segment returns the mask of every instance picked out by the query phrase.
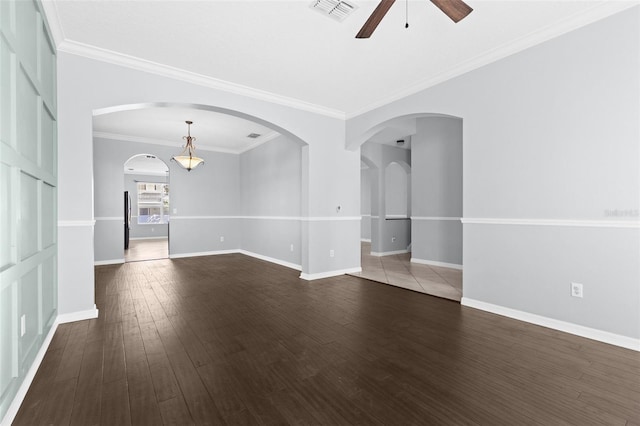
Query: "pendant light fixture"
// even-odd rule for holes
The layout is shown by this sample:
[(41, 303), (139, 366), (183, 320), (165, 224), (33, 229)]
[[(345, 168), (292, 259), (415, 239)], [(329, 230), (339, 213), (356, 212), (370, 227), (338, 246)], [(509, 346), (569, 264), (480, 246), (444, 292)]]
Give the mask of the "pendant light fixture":
[(193, 155), (195, 148), (192, 143), (197, 139), (190, 135), (190, 127), (193, 122), (191, 121), (184, 121), (188, 126), (188, 135), (183, 137), (187, 142), (183, 150), (179, 155), (172, 157), (172, 160), (176, 161), (180, 166), (188, 171), (190, 171), (205, 162), (200, 158)]

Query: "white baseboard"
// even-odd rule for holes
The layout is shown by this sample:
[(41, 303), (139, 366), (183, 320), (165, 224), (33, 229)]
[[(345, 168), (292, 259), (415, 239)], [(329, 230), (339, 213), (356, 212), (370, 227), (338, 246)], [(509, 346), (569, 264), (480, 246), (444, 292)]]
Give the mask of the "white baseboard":
[(411, 258), (411, 263), (423, 264), (432, 266), (436, 266), (450, 268), (459, 270), (463, 270), (463, 265), (456, 264), (437, 261), (427, 260), (415, 258)]
[(98, 318), (99, 311), (94, 303), (94, 308), (89, 310), (81, 311), (58, 315), (56, 322), (58, 324), (73, 322), (91, 319)]
[(98, 317), (98, 311), (94, 304), (94, 309), (89, 310), (58, 315), (51, 327), (35, 357), (34, 360), (7, 411), (0, 424), (9, 426), (13, 422), (43, 360), (59, 324), (90, 319)]
[(123, 264), (125, 263), (125, 259), (124, 258), (122, 259), (115, 259), (99, 261), (94, 261), (94, 266), (110, 265), (117, 264)]
[(3, 425), (11, 425), (16, 416), (23, 401), (32, 383), (36, 373), (43, 359), (57, 329), (58, 322), (56, 319), (44, 340), (42, 345), (37, 353), (35, 358), (16, 394), (5, 415), (0, 424)]
[(312, 274), (301, 273), (300, 276), (301, 279), (309, 281), (326, 278), (343, 275), (347, 274), (358, 273), (362, 272), (362, 268), (352, 268), (350, 269), (338, 270)]
[(394, 255), (400, 254), (404, 254), (409, 253), (409, 251), (405, 249), (406, 250), (400, 250), (385, 252), (371, 252), (372, 257), (373, 256), (380, 257)]
[(461, 301), (462, 305), (507, 317), (541, 326), (575, 335), (640, 352), (640, 339), (632, 338), (600, 330), (541, 316), (476, 300), (463, 297)]
[(361, 242), (366, 242), (371, 243), (371, 239), (361, 238)]
[(236, 249), (232, 249), (228, 250), (211, 251), (203, 252), (196, 252), (188, 253), (170, 254), (169, 257), (171, 259), (183, 258), (192, 257), (207, 256), (214, 255), (231, 254), (240, 253), (240, 250)]
[(241, 249), (241, 250), (237, 251), (242, 254), (262, 260), (266, 261), (286, 267), (292, 269), (300, 271), (302, 269), (301, 265), (296, 264), (277, 259)]
[[(170, 258), (182, 258), (199, 256), (203, 256), (238, 253), (276, 264), (296, 270), (301, 271), (302, 267), (299, 265), (288, 262), (241, 249), (232, 249), (234, 250), (212, 251), (208, 252), (190, 253), (176, 254), (170, 255)], [(357, 273), (363, 270), (360, 268), (349, 269), (324, 272), (323, 273), (311, 274), (301, 273), (300, 278), (308, 281), (353, 273)]]

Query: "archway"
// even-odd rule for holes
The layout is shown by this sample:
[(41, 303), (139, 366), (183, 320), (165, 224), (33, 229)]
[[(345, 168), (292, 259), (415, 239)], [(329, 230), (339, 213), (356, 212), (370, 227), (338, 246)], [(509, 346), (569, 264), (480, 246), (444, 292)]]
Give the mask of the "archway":
[(132, 156), (123, 164), (124, 206), (124, 258), (126, 262), (169, 258), (170, 195), (169, 187), (169, 168), (167, 164), (152, 154), (145, 153)]
[[(361, 156), (374, 159), (382, 169), (379, 174), (378, 201), (379, 211), (385, 213), (376, 224), (372, 214), (371, 251), (373, 255), (397, 255), (402, 250), (411, 252), (410, 262), (414, 268), (421, 264), (431, 269), (435, 289), (428, 289), (424, 292), (460, 301), (462, 294), (462, 188), (462, 119), (445, 115), (424, 113), (404, 115), (381, 123), (364, 132), (361, 138)], [(388, 139), (402, 136), (410, 141), (411, 151), (408, 161), (403, 162), (393, 158), (390, 148), (372, 148), (371, 141), (380, 143), (381, 136)], [(397, 206), (404, 193), (392, 189), (402, 184), (403, 172), (410, 186), (406, 211)], [(403, 234), (403, 227), (396, 223), (406, 219), (407, 234)], [(394, 247), (392, 243), (403, 244), (402, 235), (408, 235), (406, 245)], [(416, 279), (416, 287), (411, 289), (419, 291), (420, 280)], [(397, 141), (391, 140), (386, 145), (392, 145)]]
[[(169, 245), (170, 258), (240, 252), (300, 270), (302, 266), (302, 183), (307, 170), (303, 158), (306, 151), (306, 143), (288, 131), (241, 113), (228, 114), (230, 110), (208, 106), (160, 103), (128, 105), (97, 110), (94, 120), (94, 186), (96, 219), (95, 254), (104, 256), (104, 235), (111, 233), (105, 229), (110, 214), (105, 212), (109, 203), (102, 200), (105, 184), (116, 170), (116, 164), (120, 159), (119, 172), (122, 175), (122, 163), (136, 157), (141, 152), (150, 152), (172, 169)], [(172, 121), (176, 134), (164, 135), (155, 133), (124, 135), (117, 131), (105, 131), (100, 127), (102, 118), (114, 117), (126, 133), (129, 113), (143, 119), (154, 109), (161, 109), (164, 114), (161, 120)], [(181, 151), (180, 134), (186, 134), (184, 119), (190, 119), (196, 118), (190, 132), (196, 139), (197, 155), (205, 159), (205, 164), (189, 172), (178, 168), (170, 159)], [(235, 137), (232, 132), (242, 132), (242, 138), (250, 141), (241, 146), (219, 146), (206, 143), (218, 137), (208, 132), (212, 127), (220, 128), (220, 138)], [(121, 263), (115, 255), (104, 259), (97, 259), (96, 263)], [(158, 234), (158, 226), (151, 224), (143, 227)], [(144, 179), (146, 184), (159, 185), (157, 180)], [(154, 127), (157, 122), (148, 122), (148, 128)], [(175, 112), (176, 116), (166, 115), (167, 111)], [(220, 124), (220, 116), (226, 117), (224, 123)], [(214, 120), (216, 125), (210, 125), (207, 120)]]
[(305, 141), (287, 129), (272, 123), (256, 116), (232, 109), (212, 105), (200, 104), (189, 104), (174, 102), (154, 102), (152, 103), (140, 103), (120, 105), (96, 109), (93, 112), (93, 117), (118, 112), (154, 108), (183, 108), (221, 113), (253, 122), (272, 129), (280, 133), (300, 142), (301, 144), (306, 145)]

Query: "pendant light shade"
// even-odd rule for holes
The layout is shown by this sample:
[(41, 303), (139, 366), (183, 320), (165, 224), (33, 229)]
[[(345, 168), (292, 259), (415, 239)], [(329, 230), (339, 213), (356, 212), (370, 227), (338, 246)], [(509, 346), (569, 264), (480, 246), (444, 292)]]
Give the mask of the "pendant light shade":
[(190, 125), (194, 123), (191, 121), (184, 121), (188, 126), (188, 135), (183, 137), (187, 142), (182, 152), (178, 155), (171, 158), (171, 160), (176, 161), (177, 164), (188, 171), (190, 171), (205, 162), (202, 158), (197, 157), (193, 155), (195, 148), (192, 143), (197, 139), (195, 137), (191, 137), (190, 132)]

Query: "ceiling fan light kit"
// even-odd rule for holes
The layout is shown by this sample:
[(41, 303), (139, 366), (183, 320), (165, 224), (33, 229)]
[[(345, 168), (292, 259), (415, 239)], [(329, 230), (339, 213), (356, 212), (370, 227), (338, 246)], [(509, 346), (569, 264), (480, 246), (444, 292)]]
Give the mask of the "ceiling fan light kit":
[[(429, 0), (435, 5), (454, 22), (456, 23), (463, 19), (471, 13), (473, 9), (461, 0)], [(388, 11), (395, 2), (395, 0), (381, 0), (361, 29), (356, 36), (356, 38), (369, 38), (373, 33)], [(409, 27), (407, 23), (405, 27)]]

